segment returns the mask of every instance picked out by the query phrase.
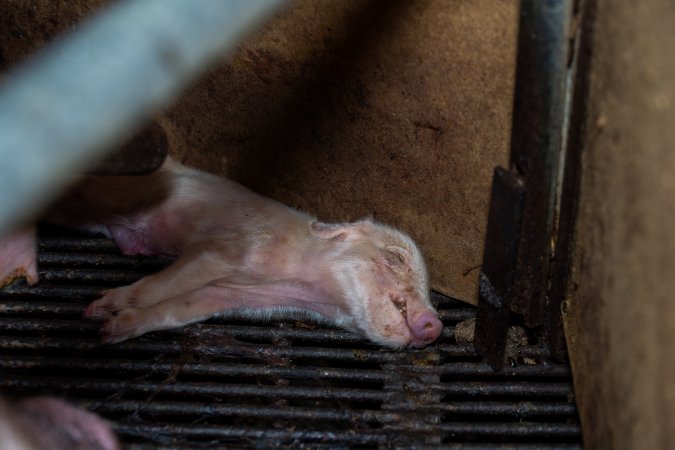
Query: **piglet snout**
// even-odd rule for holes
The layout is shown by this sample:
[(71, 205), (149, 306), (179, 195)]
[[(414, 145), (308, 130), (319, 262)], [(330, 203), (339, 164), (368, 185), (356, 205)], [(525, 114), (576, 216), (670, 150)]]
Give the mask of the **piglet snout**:
[(421, 348), (435, 341), (440, 336), (443, 326), (442, 322), (440, 321), (435, 313), (431, 311), (425, 311), (409, 322), (409, 327), (413, 337), (410, 345), (413, 347)]

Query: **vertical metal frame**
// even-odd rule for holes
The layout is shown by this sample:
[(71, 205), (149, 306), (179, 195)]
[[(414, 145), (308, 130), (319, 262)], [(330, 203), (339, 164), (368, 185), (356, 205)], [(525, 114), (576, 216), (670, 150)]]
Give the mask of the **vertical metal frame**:
[(574, 183), (567, 171), (579, 169), (566, 155), (566, 135), (570, 121), (572, 94), (574, 90), (574, 75), (577, 69), (573, 52), (576, 40), (572, 39), (579, 31), (574, 26), (581, 12), (574, 0), (522, 0), (520, 7), (510, 164), (509, 169), (497, 168), (495, 172), (482, 268), (475, 344), (477, 351), (498, 371), (503, 365), (506, 335), (512, 313), (521, 314), (528, 327), (545, 326), (542, 335), (551, 348), (554, 357), (563, 358), (565, 353), (560, 305), (567, 278), (552, 274), (566, 271), (565, 264), (554, 263), (556, 243), (562, 239), (566, 246), (571, 245), (567, 236), (560, 237), (562, 223), (566, 233), (571, 232), (573, 211), (568, 193), (563, 204), (561, 182)]

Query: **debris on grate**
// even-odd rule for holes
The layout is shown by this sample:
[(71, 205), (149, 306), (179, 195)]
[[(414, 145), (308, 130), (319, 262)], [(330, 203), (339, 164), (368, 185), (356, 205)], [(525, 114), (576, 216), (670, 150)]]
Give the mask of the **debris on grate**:
[[(531, 357), (521, 355), (520, 348), (528, 345), (530, 338), (524, 328), (518, 325), (510, 325), (507, 332), (504, 361), (511, 364), (520, 363), (531, 365), (536, 365), (537, 361)], [(470, 318), (456, 324), (453, 330), (454, 337), (457, 344), (472, 344), (474, 340), (476, 322), (476, 318)]]
[(63, 397), (110, 420), (126, 449), (175, 448), (348, 448), (367, 449), (422, 448), (581, 448), (581, 440), (569, 366), (550, 361), (546, 349), (532, 344), (527, 335), (517, 333), (510, 365), (496, 373), (477, 356), (469, 339), (458, 337), (455, 326), (476, 316), (473, 307), (435, 293), (431, 297), (445, 326), (441, 339), (427, 349), (398, 352), (383, 349), (348, 332), (293, 319), (262, 323), (246, 319), (220, 318), (176, 330), (156, 332), (115, 345), (100, 346), (96, 324), (79, 318), (87, 304), (103, 289), (129, 283), (170, 263), (160, 257), (129, 257), (121, 255), (112, 240), (73, 236), (45, 236), (43, 232), (39, 246), (40, 285), (30, 288), (20, 281), (0, 290), (0, 389), (15, 397), (43, 394)]

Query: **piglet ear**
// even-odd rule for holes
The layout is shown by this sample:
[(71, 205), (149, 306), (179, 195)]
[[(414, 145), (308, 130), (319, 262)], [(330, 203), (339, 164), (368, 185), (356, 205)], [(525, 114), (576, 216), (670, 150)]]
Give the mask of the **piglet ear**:
[(335, 238), (343, 240), (343, 239), (347, 238), (350, 231), (350, 224), (329, 224), (317, 221), (311, 222), (310, 229), (311, 233), (315, 236), (324, 239), (333, 239)]
[(313, 235), (325, 239), (338, 239), (342, 240), (351, 239), (362, 238), (367, 235), (372, 230), (373, 226), (372, 221), (366, 220), (360, 220), (360, 221), (349, 223), (344, 223), (328, 224), (317, 221), (311, 223), (310, 228)]

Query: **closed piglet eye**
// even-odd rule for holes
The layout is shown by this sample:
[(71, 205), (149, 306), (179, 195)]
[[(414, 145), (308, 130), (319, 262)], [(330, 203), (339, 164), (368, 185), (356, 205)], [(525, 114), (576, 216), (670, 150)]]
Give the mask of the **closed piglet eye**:
[(387, 246), (385, 252), (385, 259), (388, 265), (393, 268), (404, 268), (408, 264), (406, 256), (408, 256), (408, 252), (404, 248), (395, 246)]
[(389, 297), (391, 301), (395, 306), (398, 310), (401, 315), (407, 318), (407, 301), (401, 296), (397, 294), (389, 293)]
[(371, 273), (373, 274), (376, 284), (381, 288), (392, 288), (398, 285), (397, 272), (388, 262), (386, 258), (379, 258), (371, 260), (375, 263), (372, 266)]

